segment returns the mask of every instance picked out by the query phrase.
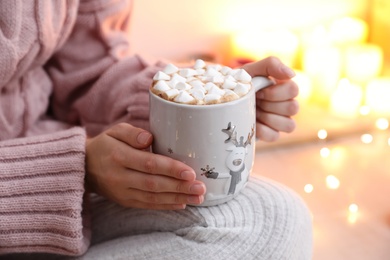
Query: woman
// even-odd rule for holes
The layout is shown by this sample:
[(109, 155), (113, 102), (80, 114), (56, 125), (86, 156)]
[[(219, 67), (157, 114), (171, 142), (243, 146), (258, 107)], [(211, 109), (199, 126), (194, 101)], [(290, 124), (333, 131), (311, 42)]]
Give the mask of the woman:
[[(132, 0), (91, 0), (31, 1), (0, 1), (0, 219), (0, 254), (16, 258), (42, 258), (41, 252), (53, 258), (79, 256), (85, 259), (196, 259), (208, 257), (219, 259), (311, 259), (311, 223), (307, 208), (295, 194), (281, 185), (265, 179), (251, 179), (246, 189), (233, 201), (214, 207), (186, 207), (187, 203), (202, 203), (205, 190), (204, 184), (195, 180), (194, 170), (180, 162), (147, 152), (153, 138), (148, 131), (148, 88), (156, 71), (162, 68), (163, 64), (150, 65), (139, 57), (129, 55), (128, 31)], [(298, 106), (294, 98), (298, 92), (297, 87), (290, 79), (295, 73), (274, 57), (243, 66), (252, 76), (259, 75), (275, 77), (277, 84), (258, 93), (257, 135), (263, 141), (275, 141), (279, 131), (291, 132), (295, 126), (291, 116), (297, 112)]]

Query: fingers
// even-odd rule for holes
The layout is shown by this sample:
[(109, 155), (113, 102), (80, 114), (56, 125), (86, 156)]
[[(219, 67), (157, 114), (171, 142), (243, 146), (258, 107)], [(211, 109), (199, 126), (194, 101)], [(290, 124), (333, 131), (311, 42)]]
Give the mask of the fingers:
[(171, 177), (177, 179), (189, 181), (194, 181), (196, 176), (196, 175), (193, 169), (187, 165), (179, 161), (175, 160), (171, 158), (141, 150), (136, 150), (124, 145), (116, 148), (112, 155), (114, 161), (120, 165), (122, 165), (127, 168), (144, 173), (155, 175), (161, 175)]
[(186, 204), (163, 204), (147, 203), (135, 200), (127, 200), (123, 201), (117, 201), (118, 204), (124, 207), (138, 208), (142, 209), (157, 210), (177, 210), (184, 209), (186, 208)]
[(116, 150), (113, 154), (113, 159), (121, 165), (142, 172), (152, 174), (156, 174), (168, 176), (183, 180), (192, 181), (195, 179), (195, 172), (190, 167), (185, 164), (167, 157), (155, 154), (140, 150), (132, 150), (131, 148), (140, 149), (150, 145), (152, 141), (152, 135), (148, 132), (142, 129), (134, 127), (128, 124), (122, 123), (111, 127), (106, 133), (108, 135), (129, 145), (130, 147), (126, 145), (122, 146), (117, 146)]
[(256, 137), (263, 141), (268, 142), (273, 142), (277, 140), (278, 140), (280, 135), (278, 131), (276, 131), (268, 126), (263, 124), (257, 123), (256, 126)]
[(241, 68), (245, 69), (252, 77), (257, 76), (269, 76), (278, 79), (283, 80), (290, 79), (295, 76), (295, 72), (290, 68), (282, 63), (278, 58), (272, 56), (267, 58), (266, 58), (259, 61), (246, 64)]
[(131, 146), (138, 149), (142, 149), (146, 148), (151, 145), (153, 138), (151, 134), (147, 131), (143, 129), (135, 127), (129, 124), (124, 123), (120, 123), (112, 127), (106, 131), (106, 134)]
[(296, 127), (295, 121), (289, 117), (281, 116), (276, 114), (268, 113), (262, 112), (264, 113), (257, 113), (256, 118), (258, 123), (262, 124), (276, 131), (280, 131), (288, 133), (290, 133), (294, 131)]
[(115, 184), (110, 186), (115, 186), (115, 190), (111, 194), (111, 198), (117, 203), (127, 207), (136, 207), (154, 209), (177, 209), (184, 208), (186, 204), (191, 204), (196, 205), (201, 204), (204, 200), (204, 195), (206, 191), (205, 185), (199, 181), (186, 181), (178, 180), (164, 176), (156, 175), (150, 175), (131, 170), (125, 170), (127, 171), (116, 172), (116, 179)]
[(187, 204), (198, 205), (204, 202), (204, 196), (194, 195), (190, 195), (175, 193), (160, 193), (148, 192), (140, 190), (134, 189), (129, 189), (127, 193), (128, 199), (124, 198), (117, 200), (117, 203), (123, 206), (128, 207), (133, 207), (149, 209), (168, 210), (184, 209)]
[(256, 106), (258, 110), (264, 111), (269, 113), (276, 114), (283, 116), (287, 116), (288, 117), (293, 116), (297, 114), (299, 110), (299, 103), (295, 100), (291, 100), (279, 102), (271, 102), (264, 100), (259, 101), (261, 102), (256, 102)]
[(185, 181), (167, 177), (166, 176), (145, 174), (143, 173), (131, 170), (126, 171), (121, 173), (121, 177), (126, 189), (134, 189), (141, 190), (149, 192), (161, 193), (165, 192), (174, 193), (190, 194), (197, 195), (203, 195), (206, 190), (205, 186), (202, 182), (198, 181)]
[(261, 90), (255, 94), (258, 100), (279, 101), (284, 101), (293, 99), (298, 96), (299, 92), (299, 89), (297, 85), (294, 81), (290, 80), (288, 81), (284, 81), (277, 84)]
[(186, 203), (196, 205), (201, 204), (204, 200), (204, 195), (206, 191), (205, 185), (201, 182), (196, 180), (192, 181), (188, 181), (180, 180), (160, 175), (147, 174), (130, 169), (126, 169), (121, 171), (116, 172), (115, 181), (112, 186), (116, 187), (115, 191), (111, 194), (114, 201), (123, 206), (132, 207), (154, 209), (178, 209), (185, 208)]
[(150, 145), (152, 139), (150, 134), (146, 131), (127, 124), (119, 124), (94, 138), (86, 141), (86, 169), (87, 173), (86, 180), (93, 189), (92, 190), (123, 206), (152, 209), (180, 209), (185, 208), (186, 204), (199, 204), (203, 202), (206, 189), (205, 185), (201, 182), (196, 180), (196, 175), (193, 169), (187, 165), (183, 163), (164, 156), (151, 153), (140, 148)]
[(178, 193), (160, 193), (150, 192), (134, 189), (129, 189), (127, 193), (128, 199), (123, 199), (120, 204), (125, 204), (134, 203), (134, 201), (138, 201), (142, 203), (145, 203), (149, 205), (164, 205), (162, 204), (169, 205), (167, 204), (174, 205), (191, 204), (196, 205), (201, 204), (204, 200), (203, 196), (199, 195), (190, 195)]

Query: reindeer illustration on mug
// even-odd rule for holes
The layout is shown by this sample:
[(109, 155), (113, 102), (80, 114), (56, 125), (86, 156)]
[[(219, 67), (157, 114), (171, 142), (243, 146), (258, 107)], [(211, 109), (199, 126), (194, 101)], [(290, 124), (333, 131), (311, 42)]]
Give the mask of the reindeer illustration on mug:
[[(229, 170), (229, 173), (231, 177), (230, 186), (229, 185), (228, 195), (234, 194), (236, 190), (236, 186), (241, 182), (243, 175), (248, 178), (249, 173), (245, 166), (245, 158), (248, 152), (247, 145), (251, 145), (252, 139), (254, 135), (254, 125), (248, 134), (247, 139), (244, 143), (244, 136), (241, 136), (237, 141), (237, 132), (235, 131), (236, 127), (229, 122), (227, 128), (222, 130), (222, 132), (226, 133), (229, 137), (223, 142), (227, 143), (231, 143), (233, 145), (228, 146), (226, 150), (230, 152), (226, 159), (226, 166)], [(208, 178), (217, 179), (220, 173), (214, 171), (214, 168), (210, 168), (208, 164), (206, 168), (201, 168), (204, 176)]]

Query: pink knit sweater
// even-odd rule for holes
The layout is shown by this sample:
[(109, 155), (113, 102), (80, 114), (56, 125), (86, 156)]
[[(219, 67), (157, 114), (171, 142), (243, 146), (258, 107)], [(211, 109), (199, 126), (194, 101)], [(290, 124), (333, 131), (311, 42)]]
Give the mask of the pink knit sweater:
[(40, 0), (32, 1), (0, 1), (0, 254), (15, 252), (43, 252), (76, 255), (84, 253), (88, 248), (90, 237), (88, 214), (84, 199), (84, 165), (86, 133), (92, 137), (116, 122), (125, 121), (137, 126), (147, 128), (148, 120), (148, 87), (157, 68), (149, 65), (138, 57), (128, 55), (128, 23), (132, 0), (58, 0), (54, 1)]

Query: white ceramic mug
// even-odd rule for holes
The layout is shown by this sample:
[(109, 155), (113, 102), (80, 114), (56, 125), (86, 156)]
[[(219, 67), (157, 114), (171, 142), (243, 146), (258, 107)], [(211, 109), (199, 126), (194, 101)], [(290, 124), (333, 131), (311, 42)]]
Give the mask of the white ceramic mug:
[(230, 200), (235, 197), (246, 184), (254, 162), (256, 119), (256, 105), (255, 92), (273, 83), (266, 77), (253, 77), (252, 82), (252, 87), (249, 93), (239, 99), (229, 102), (211, 105), (189, 105), (168, 101), (150, 92), (150, 128), (154, 138), (152, 149), (154, 153), (161, 154), (175, 159), (184, 162), (195, 170), (198, 179), (206, 185), (205, 201), (199, 206), (210, 206), (220, 204)]

